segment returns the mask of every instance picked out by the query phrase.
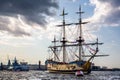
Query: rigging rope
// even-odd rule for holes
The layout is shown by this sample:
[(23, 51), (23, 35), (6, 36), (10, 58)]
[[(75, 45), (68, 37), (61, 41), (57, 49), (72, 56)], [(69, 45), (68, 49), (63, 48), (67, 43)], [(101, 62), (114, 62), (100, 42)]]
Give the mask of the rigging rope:
[(92, 41), (95, 40), (91, 34), (92, 33), (87, 32), (89, 31), (87, 29), (85, 32), (88, 37), (86, 38), (90, 38), (88, 39)]
[(76, 39), (78, 36), (78, 28), (75, 27), (77, 26), (72, 26), (74, 25), (71, 26), (66, 28), (68, 32), (67, 36), (68, 34), (68, 38), (70, 38), (74, 40), (76, 40)]
[(89, 49), (89, 51), (92, 55), (94, 54), (90, 51), (96, 52), (96, 50), (87, 45), (84, 46)]
[[(72, 47), (70, 48), (70, 47), (68, 49), (69, 49), (69, 52), (72, 58), (73, 58), (73, 55), (72, 54), (74, 54), (75, 56), (77, 56), (75, 53), (77, 52), (78, 49), (78, 47), (76, 47), (74, 48)], [(72, 49), (71, 49), (72, 48)], [(74, 50), (74, 51), (73, 51)]]

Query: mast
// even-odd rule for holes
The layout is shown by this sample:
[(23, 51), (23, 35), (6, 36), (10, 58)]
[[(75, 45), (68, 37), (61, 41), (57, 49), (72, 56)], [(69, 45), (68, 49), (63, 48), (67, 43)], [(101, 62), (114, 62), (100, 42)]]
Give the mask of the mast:
[(83, 25), (82, 20), (81, 14), (85, 12), (82, 12), (81, 9), (81, 5), (79, 8), (79, 12), (75, 12), (79, 15), (79, 24), (78, 22), (79, 28), (79, 39), (77, 41), (79, 45), (79, 61), (81, 61), (82, 48), (82, 42), (84, 42), (84, 40), (82, 36), (82, 23)]
[(63, 26), (62, 24), (63, 30), (63, 40), (60, 42), (62, 42), (63, 52), (63, 62), (67, 61), (66, 60), (66, 55), (65, 52), (66, 54), (66, 49), (65, 44), (66, 46), (66, 42), (65, 38), (66, 40), (65, 29), (65, 24), (66, 26), (65, 21), (65, 15), (67, 15), (67, 12), (66, 14), (63, 7), (63, 13), (60, 15), (63, 16)]
[(51, 48), (52, 52), (53, 50), (54, 56), (54, 61), (59, 60), (60, 62), (59, 56), (58, 58), (57, 51), (56, 42), (58, 42), (58, 39), (57, 41), (55, 36), (54, 35), (54, 40), (51, 42), (55, 44), (54, 45), (53, 47), (48, 47)]

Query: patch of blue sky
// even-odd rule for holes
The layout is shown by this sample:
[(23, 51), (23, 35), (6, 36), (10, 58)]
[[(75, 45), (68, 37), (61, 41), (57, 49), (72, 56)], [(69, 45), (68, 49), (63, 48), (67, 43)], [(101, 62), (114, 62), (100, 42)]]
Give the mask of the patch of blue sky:
[(82, 9), (85, 13), (82, 17), (86, 19), (87, 18), (91, 17), (93, 15), (94, 11), (94, 6), (90, 4), (89, 0), (74, 0), (76, 1), (68, 0), (59, 0), (59, 9), (57, 13), (57, 15), (58, 19), (62, 19), (61, 18), (59, 15), (62, 13), (63, 9), (64, 8), (65, 8), (65, 12), (69, 14), (66, 16), (66, 20), (69, 22), (77, 22), (79, 18), (79, 16), (75, 13), (78, 12), (80, 4), (82, 8)]

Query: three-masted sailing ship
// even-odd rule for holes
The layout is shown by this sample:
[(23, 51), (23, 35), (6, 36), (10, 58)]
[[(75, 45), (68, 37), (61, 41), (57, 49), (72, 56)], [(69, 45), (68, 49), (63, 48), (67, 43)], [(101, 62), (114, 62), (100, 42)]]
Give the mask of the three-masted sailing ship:
[[(93, 58), (95, 57), (99, 50), (98, 47), (98, 45), (102, 45), (104, 43), (99, 43), (98, 40), (98, 38), (95, 42), (91, 43), (86, 43), (83, 36), (82, 26), (83, 24), (87, 24), (89, 22), (83, 22), (82, 19), (82, 13), (83, 13), (85, 12), (81, 11), (81, 7), (80, 7), (78, 12), (75, 12), (79, 15), (79, 19), (78, 23), (74, 23), (66, 24), (65, 18), (65, 14), (66, 15), (68, 14), (64, 12), (66, 11), (63, 9), (63, 12), (61, 16), (63, 17), (63, 20), (62, 25), (56, 25), (62, 28), (62, 37), (60, 41), (56, 40), (56, 38), (53, 39), (55, 40), (51, 42), (55, 44), (53, 46), (49, 46), (49, 48), (52, 52), (54, 54), (54, 58), (51, 58), (47, 60), (46, 61), (47, 70), (50, 72), (65, 73), (75, 73), (77, 71), (83, 71), (85, 73), (90, 73), (91, 71), (91, 66)], [(76, 40), (71, 42), (68, 39), (67, 41), (66, 35), (67, 31), (66, 33), (66, 27), (70, 26), (72, 25), (76, 25), (78, 27), (78, 31), (77, 33), (78, 35)], [(70, 60), (71, 61), (67, 61), (69, 53), (68, 55), (67, 52), (68, 54), (67, 49), (68, 48), (70, 47), (75, 48), (73, 47), (77, 48), (77, 51), (73, 52), (71, 49), (70, 52), (72, 53)], [(84, 46), (88, 46), (86, 47), (90, 49), (88, 50), (92, 50), (91, 52), (89, 51), (91, 55), (85, 55), (85, 53), (83, 49)], [(90, 48), (89, 45), (95, 46), (95, 49)], [(86, 59), (88, 60), (84, 60), (84, 57), (90, 57), (88, 58)], [(71, 59), (71, 58), (75, 58), (75, 60)], [(61, 44), (56, 44), (59, 42)], [(62, 56), (59, 55), (62, 54)], [(61, 60), (62, 58), (62, 62)]]

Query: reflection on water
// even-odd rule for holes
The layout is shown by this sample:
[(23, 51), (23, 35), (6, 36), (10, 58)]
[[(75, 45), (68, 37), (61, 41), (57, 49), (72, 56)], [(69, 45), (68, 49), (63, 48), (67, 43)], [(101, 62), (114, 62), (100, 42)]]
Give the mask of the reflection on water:
[(92, 71), (91, 74), (83, 76), (84, 77), (78, 77), (73, 74), (53, 74), (46, 71), (34, 71), (22, 72), (18, 72), (4, 71), (0, 71), (0, 80), (120, 80), (120, 71)]

